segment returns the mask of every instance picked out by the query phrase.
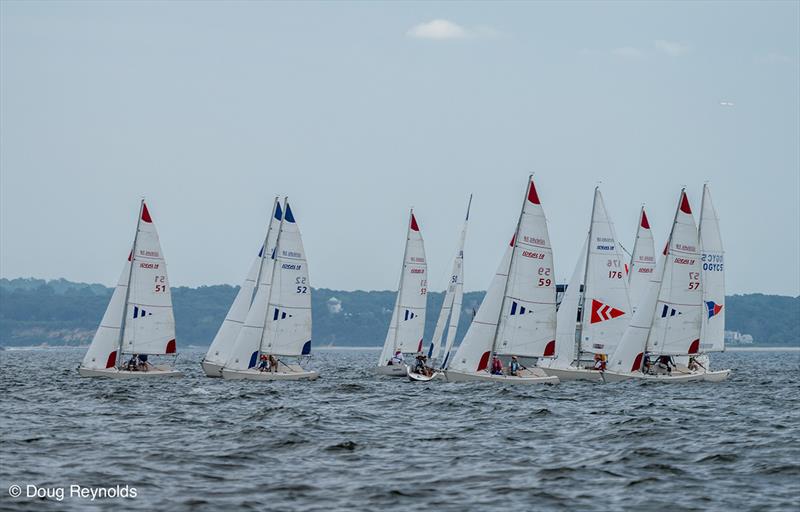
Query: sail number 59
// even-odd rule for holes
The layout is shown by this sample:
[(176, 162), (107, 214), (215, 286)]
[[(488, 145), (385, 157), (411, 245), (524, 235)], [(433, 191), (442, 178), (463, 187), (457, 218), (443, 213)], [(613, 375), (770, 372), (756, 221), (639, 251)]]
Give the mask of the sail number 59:
[[(538, 282), (538, 287), (550, 287), (552, 284), (552, 280), (548, 277), (539, 277)], [(539, 267), (538, 272), (538, 276), (551, 276), (551, 268), (547, 267)]]

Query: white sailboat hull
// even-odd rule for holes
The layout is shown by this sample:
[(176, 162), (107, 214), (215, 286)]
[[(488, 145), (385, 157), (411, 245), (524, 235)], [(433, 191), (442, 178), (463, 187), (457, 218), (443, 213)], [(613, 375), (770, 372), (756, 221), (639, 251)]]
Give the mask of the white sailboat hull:
[(238, 370), (223, 368), (221, 372), (223, 378), (230, 380), (255, 380), (259, 381), (288, 380), (294, 381), (301, 380), (316, 380), (319, 376), (319, 372), (312, 370), (306, 370), (296, 365), (291, 365), (288, 369), (276, 372), (260, 371), (256, 369)]
[(212, 363), (207, 361), (202, 361), (201, 365), (205, 373), (208, 377), (217, 378), (222, 378), (222, 371), (223, 365), (219, 364)]
[(427, 376), (417, 373), (413, 372), (410, 368), (407, 367), (407, 375), (410, 381), (415, 382), (426, 382), (438, 379), (443, 379), (444, 377), (442, 371), (434, 371), (431, 376)]
[(495, 375), (485, 371), (477, 372), (460, 372), (447, 369), (444, 373), (445, 380), (449, 382), (467, 382), (484, 381), (508, 384), (518, 384), (522, 385), (539, 384), (559, 384), (559, 378), (555, 376), (548, 376), (538, 368), (531, 370), (525, 370), (521, 376)]
[(643, 374), (639, 372), (635, 373), (621, 373), (606, 371), (603, 374), (603, 380), (608, 383), (617, 382), (633, 379), (649, 382), (666, 383), (676, 383), (697, 382), (705, 380), (704, 373), (682, 373), (675, 371), (671, 374)]
[(92, 369), (81, 367), (78, 370), (81, 377), (98, 377), (118, 379), (145, 378), (182, 377), (183, 372), (167, 366), (155, 366), (146, 371), (138, 371), (120, 370), (116, 368), (100, 369)]
[(703, 374), (703, 380), (707, 382), (721, 382), (727, 379), (731, 372), (730, 368), (725, 370), (708, 371)]
[(407, 376), (408, 366), (403, 364), (404, 365), (385, 365), (376, 367), (374, 370), (376, 374), (382, 376), (399, 377), (403, 377)]
[(566, 368), (549, 368), (545, 367), (541, 369), (549, 376), (556, 376), (561, 381), (580, 380), (596, 382), (603, 382), (603, 377), (600, 371), (582, 368), (572, 367)]

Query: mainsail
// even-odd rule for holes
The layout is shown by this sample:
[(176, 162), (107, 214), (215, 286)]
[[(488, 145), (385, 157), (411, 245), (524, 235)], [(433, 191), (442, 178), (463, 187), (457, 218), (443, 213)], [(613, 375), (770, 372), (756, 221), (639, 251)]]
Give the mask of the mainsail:
[[(451, 274), (441, 310), (435, 328), (429, 351), (428, 356), (441, 361), (441, 367), (446, 368), (455, 338), (460, 317), (463, 297), (463, 252), (468, 222), (472, 196), (470, 195), (466, 216), (460, 235), (457, 250), (454, 259)], [(441, 355), (439, 352), (444, 334), (447, 327), (447, 336)]]
[(718, 217), (712, 202), (708, 185), (704, 185), (701, 209), (699, 235), (702, 266), (703, 309), (700, 352), (724, 351), (725, 300), (724, 255)]
[(579, 347), (581, 352), (609, 354), (613, 352), (630, 320), (630, 301), (623, 253), (617, 240), (613, 224), (610, 220), (599, 188), (595, 188), (592, 216), (590, 226), (585, 270), (580, 343)]
[(176, 353), (175, 324), (166, 266), (156, 229), (149, 214), (146, 204), (142, 200), (141, 213), (133, 249), (125, 319), (124, 321), (122, 353), (141, 354), (169, 354)]
[(628, 276), (631, 303), (634, 313), (638, 307), (643, 294), (649, 285), (650, 279), (656, 265), (654, 241), (653, 236), (644, 207), (642, 206), (640, 213), (638, 226), (632, 254)]
[[(219, 365), (224, 365), (228, 360), (233, 350), (236, 340), (253, 302), (255, 291), (260, 281), (264, 260), (270, 260), (274, 247), (267, 247), (270, 230), (276, 217), (281, 218), (279, 198), (275, 197), (267, 233), (262, 241), (261, 249), (252, 264), (224, 320), (210, 346), (204, 360)], [(279, 223), (275, 221), (275, 227)]]
[(551, 357), (555, 355), (556, 305), (556, 294), (552, 252), (545, 214), (531, 176), (514, 238), (512, 242), (513, 248), (500, 321), (495, 338), (493, 352), (500, 355), (512, 355), (534, 357)]
[(312, 321), (311, 310), (311, 286), (309, 281), (308, 266), (300, 232), (287, 198), (284, 210), (284, 220), (281, 224), (278, 236), (271, 291), (267, 312), (267, 322), (260, 349), (262, 353), (286, 356), (310, 355), (311, 347)]
[(664, 250), (665, 263), (652, 326), (647, 342), (647, 351), (654, 354), (675, 355), (697, 354), (699, 350), (703, 303), (703, 292), (701, 286), (701, 265), (697, 229), (685, 190), (682, 190), (669, 240)]
[(412, 208), (410, 215), (403, 260), (403, 265), (394, 309), (382, 352), (378, 364), (379, 366), (386, 365), (395, 351), (399, 350), (404, 353), (421, 352), (422, 347), (427, 296), (427, 265), (423, 239)]
[(81, 366), (88, 369), (104, 369), (117, 367), (122, 364), (121, 353), (152, 354), (170, 354), (176, 352), (175, 325), (165, 262), (156, 230), (146, 204), (142, 200), (133, 245), (110, 301)]

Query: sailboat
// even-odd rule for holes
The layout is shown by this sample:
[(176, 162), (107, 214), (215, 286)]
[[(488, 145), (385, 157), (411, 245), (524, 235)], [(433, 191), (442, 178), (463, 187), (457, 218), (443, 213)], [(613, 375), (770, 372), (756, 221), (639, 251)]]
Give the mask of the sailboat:
[(402, 354), (420, 353), (422, 351), (427, 297), (427, 265), (423, 239), (412, 208), (410, 213), (403, 259), (403, 263), (396, 300), (387, 334), (376, 369), (377, 375), (407, 377), (407, 366), (393, 358), (398, 351)]
[[(653, 273), (648, 287), (603, 376), (605, 381), (617, 381), (631, 378), (662, 382), (685, 382), (706, 380), (705, 372), (679, 367), (668, 373), (652, 372), (645, 364), (645, 355), (676, 357), (685, 356), (697, 356), (700, 352), (702, 317), (704, 313), (701, 256), (699, 250), (698, 232), (685, 189), (681, 193), (669, 237), (661, 259)], [(721, 372), (716, 375), (710, 375), (708, 380), (727, 377), (727, 373)]]
[(306, 257), (299, 230), (287, 197), (282, 210), (276, 205), (273, 218), (279, 222), (276, 230), (272, 223), (266, 239), (265, 248), (272, 247), (272, 234), (275, 233), (274, 248), (267, 263), (267, 257), (262, 257), (262, 269), (254, 299), (236, 338), (230, 356), (221, 371), (222, 378), (240, 380), (315, 380), (319, 375), (317, 371), (305, 369), (297, 363), (287, 363), (281, 358), (298, 358), (309, 355), (311, 351), (312, 320), (311, 315), (311, 290)]
[(642, 206), (640, 212), (635, 242), (631, 256), (628, 276), (628, 280), (632, 311), (635, 312), (643, 294), (647, 288), (651, 275), (654, 270), (656, 265), (654, 239), (646, 213), (644, 206)]
[[(628, 324), (631, 310), (628, 288), (628, 278), (622, 250), (617, 240), (613, 224), (610, 220), (600, 190), (595, 187), (593, 205), (587, 241), (581, 258), (583, 265), (577, 267), (569, 283), (557, 315), (556, 358), (540, 361), (540, 365), (548, 375), (555, 375), (561, 380), (584, 380), (601, 381), (602, 377), (599, 371), (581, 364), (585, 354), (598, 355), (604, 359), (614, 351)], [(576, 321), (580, 309), (580, 318)]]
[[(268, 290), (271, 284), (273, 253), (282, 215), (279, 198), (275, 197), (267, 231), (257, 257), (253, 262), (223, 322), (215, 336), (201, 364), (206, 375), (210, 377), (222, 377), (221, 371), (233, 351), (234, 345), (256, 297), (256, 289), (260, 286), (265, 286)], [(267, 297), (268, 293), (261, 297)]]
[(488, 381), (521, 384), (558, 383), (558, 377), (548, 376), (539, 368), (521, 368), (515, 377), (509, 374), (493, 374), (489, 367), (490, 357), (551, 357), (555, 355), (556, 307), (556, 296), (552, 253), (545, 215), (531, 174), (526, 187), (526, 191), (515, 232), (481, 305), (455, 355), (444, 372), (446, 380), (453, 382), (476, 381)]
[(699, 237), (701, 253), (702, 269), (701, 279), (703, 292), (703, 303), (704, 307), (702, 316), (700, 349), (702, 353), (697, 359), (702, 361), (701, 371), (704, 371), (704, 380), (714, 382), (725, 380), (730, 375), (730, 370), (711, 371), (708, 354), (712, 352), (720, 352), (725, 350), (724, 332), (725, 318), (725, 290), (724, 267), (724, 253), (719, 224), (719, 219), (711, 199), (710, 188), (704, 183), (700, 218)]
[[(176, 355), (175, 323), (165, 260), (160, 245), (158, 235), (145, 201), (141, 200), (133, 245), (113, 294), (90, 346), (78, 370), (82, 377), (134, 378), (139, 377), (173, 377), (182, 376), (181, 372), (166, 364), (154, 365), (148, 361), (148, 356)], [(131, 356), (129, 361), (124, 361), (126, 356)]]
[[(428, 376), (416, 373), (409, 367), (407, 371), (409, 379), (416, 381), (429, 381), (442, 375), (441, 370), (447, 369), (460, 318), (463, 298), (464, 277), (463, 272), (463, 255), (466, 233), (468, 225), (472, 196), (470, 194), (466, 216), (460, 234), (456, 253), (453, 261), (452, 270), (443, 302), (428, 352), (428, 357), (431, 363), (438, 362), (439, 370)], [(445, 339), (445, 328), (448, 334)], [(444, 337), (445, 343), (441, 343)]]

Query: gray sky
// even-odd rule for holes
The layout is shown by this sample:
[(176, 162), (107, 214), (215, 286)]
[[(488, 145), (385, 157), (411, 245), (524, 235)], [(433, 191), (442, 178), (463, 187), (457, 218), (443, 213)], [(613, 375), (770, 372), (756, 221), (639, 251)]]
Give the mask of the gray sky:
[(722, 223), (729, 292), (800, 293), (800, 104), (798, 2), (622, 3), (236, 3), (2, 2), (0, 85), (0, 274), (114, 283), (129, 249), (140, 195), (146, 196), (159, 231), (173, 286), (239, 282), (256, 254), (274, 194), (289, 194), (302, 231), (314, 286), (347, 289), (388, 289), (397, 286), (408, 208), (414, 205), (427, 247), (432, 290), (443, 289), (469, 192), (476, 193), (466, 251), (466, 288), (485, 289), (514, 228), (528, 173), (535, 170), (540, 197), (549, 219), (558, 279), (567, 281), (586, 231), (594, 184), (599, 180), (622, 243), (631, 247), (640, 203), (646, 203), (658, 246), (662, 246), (681, 186), (686, 184), (697, 214), (703, 181), (709, 180)]

